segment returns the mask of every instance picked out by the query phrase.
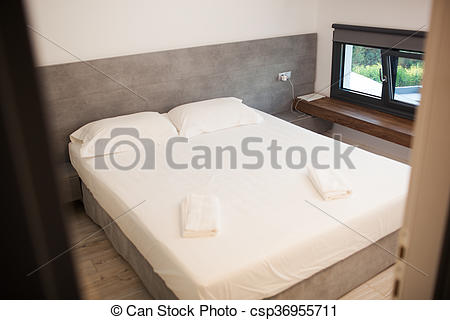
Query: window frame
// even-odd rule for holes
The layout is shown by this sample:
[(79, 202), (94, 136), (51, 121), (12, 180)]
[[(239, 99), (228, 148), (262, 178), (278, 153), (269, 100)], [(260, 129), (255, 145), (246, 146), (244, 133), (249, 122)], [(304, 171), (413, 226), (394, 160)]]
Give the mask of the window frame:
[[(331, 91), (329, 96), (339, 99), (374, 109), (383, 112), (409, 119), (414, 119), (415, 113), (418, 106), (399, 101), (394, 99), (394, 84), (392, 83), (391, 64), (391, 57), (400, 57), (418, 59), (423, 60), (424, 53), (420, 51), (408, 52), (398, 49), (391, 49), (355, 43), (333, 41), (332, 66)], [(377, 98), (373, 96), (343, 88), (343, 82), (345, 59), (345, 45), (351, 45), (367, 47), (381, 50), (382, 75), (386, 77), (386, 81), (382, 82), (382, 89), (381, 98)]]
[[(388, 105), (394, 108), (402, 107), (408, 110), (409, 107), (414, 109), (413, 114), (419, 105), (414, 105), (402, 102), (394, 99), (395, 91), (395, 84), (393, 83), (392, 72), (392, 62), (391, 57), (404, 58), (419, 60), (423, 61), (423, 57), (424, 53), (414, 52), (407, 52), (400, 50), (396, 50), (392, 49), (387, 51), (387, 66), (388, 78), (387, 85), (389, 86), (388, 91)], [(384, 75), (384, 70), (383, 73)]]

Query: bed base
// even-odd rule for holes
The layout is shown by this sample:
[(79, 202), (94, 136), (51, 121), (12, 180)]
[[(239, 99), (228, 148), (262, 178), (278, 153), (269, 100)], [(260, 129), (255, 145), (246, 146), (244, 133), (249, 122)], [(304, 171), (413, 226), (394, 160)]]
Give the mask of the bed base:
[[(280, 293), (267, 299), (298, 300), (296, 299), (337, 299), (395, 263), (395, 257), (373, 244), (300, 282)], [(140, 278), (148, 291), (153, 298), (163, 300), (171, 300), (178, 299), (174, 293), (166, 286), (164, 282), (138, 250), (117, 225), (113, 223), (111, 218), (95, 199), (87, 187), (82, 183), (83, 202), (87, 215), (97, 224), (102, 227), (108, 225), (104, 230), (105, 234), (119, 254), (129, 263)], [(398, 230), (377, 241), (379, 245), (391, 252), (396, 252)]]

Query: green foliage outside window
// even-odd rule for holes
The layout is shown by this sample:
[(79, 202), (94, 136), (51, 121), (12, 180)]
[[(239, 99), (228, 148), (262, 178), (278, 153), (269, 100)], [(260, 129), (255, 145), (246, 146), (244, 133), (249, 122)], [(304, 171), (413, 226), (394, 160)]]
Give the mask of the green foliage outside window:
[(379, 71), (382, 67), (381, 63), (377, 63), (379, 64), (369, 65), (353, 65), (352, 68), (352, 72), (354, 72), (361, 75), (371, 79), (377, 82), (381, 83), (381, 81), (379, 75)]
[(400, 65), (399, 66), (397, 70), (396, 86), (398, 87), (409, 86), (414, 86), (421, 85), (423, 76), (423, 63), (421, 64), (411, 65), (411, 67), (410, 68), (406, 68)]
[(352, 68), (353, 66), (364, 65), (372, 65), (381, 64), (381, 50), (379, 49), (365, 47), (353, 45), (352, 64)]
[[(379, 71), (382, 67), (381, 62), (381, 52), (379, 49), (369, 48), (358, 46), (353, 46), (352, 63), (352, 71), (375, 81), (381, 83), (379, 76)], [(396, 83), (397, 87), (421, 85), (423, 76), (423, 60), (410, 59), (402, 57), (398, 59), (398, 63)]]

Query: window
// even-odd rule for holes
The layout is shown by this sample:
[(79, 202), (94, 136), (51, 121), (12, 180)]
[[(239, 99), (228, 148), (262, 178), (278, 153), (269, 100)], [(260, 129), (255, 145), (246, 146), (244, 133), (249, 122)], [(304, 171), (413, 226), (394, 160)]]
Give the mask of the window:
[(392, 92), (394, 101), (401, 102), (417, 106), (419, 105), (421, 96), (420, 89), (422, 88), (423, 66), (423, 61), (419, 58), (395, 57), (391, 57), (390, 64), (391, 68), (390, 72), (392, 76)]
[(381, 59), (381, 49), (371, 48), (346, 44), (344, 48), (344, 56), (343, 77), (342, 88), (348, 90), (381, 98), (382, 94), (382, 83), (379, 78), (382, 66)]
[[(402, 33), (411, 31), (349, 26), (344, 26), (345, 33), (341, 32), (336, 35), (336, 29), (333, 41), (333, 49), (331, 97), (337, 98), (403, 117), (413, 119), (416, 108), (420, 105), (423, 71), (423, 52), (410, 49), (421, 49), (422, 41), (410, 42), (405, 45), (405, 49), (390, 45), (400, 41), (406, 37), (413, 38), (411, 35), (407, 36)], [(394, 37), (388, 32), (393, 31)], [(340, 26), (344, 25), (333, 25), (333, 27)]]

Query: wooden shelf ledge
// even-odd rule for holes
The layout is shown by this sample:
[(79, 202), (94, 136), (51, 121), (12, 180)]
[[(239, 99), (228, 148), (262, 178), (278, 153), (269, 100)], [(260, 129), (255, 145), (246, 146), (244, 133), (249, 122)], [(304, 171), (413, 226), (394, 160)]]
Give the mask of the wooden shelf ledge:
[(413, 135), (413, 121), (388, 114), (332, 98), (325, 97), (311, 102), (303, 100), (296, 101), (297, 110), (323, 119), (328, 120), (383, 139), (390, 141), (410, 148)]

